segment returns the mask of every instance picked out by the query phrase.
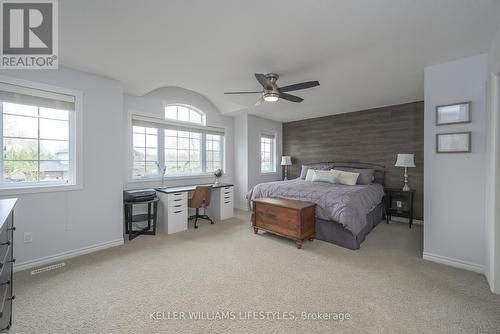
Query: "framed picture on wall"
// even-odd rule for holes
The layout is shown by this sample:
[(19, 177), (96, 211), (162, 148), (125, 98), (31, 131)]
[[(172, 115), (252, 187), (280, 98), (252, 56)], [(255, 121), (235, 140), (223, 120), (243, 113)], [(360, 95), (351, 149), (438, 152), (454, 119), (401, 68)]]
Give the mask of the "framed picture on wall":
[(471, 131), (465, 132), (444, 133), (436, 135), (436, 153), (467, 153), (471, 152)]
[(436, 125), (447, 125), (465, 123), (471, 123), (471, 103), (469, 100), (468, 102), (464, 102), (446, 105), (436, 106)]

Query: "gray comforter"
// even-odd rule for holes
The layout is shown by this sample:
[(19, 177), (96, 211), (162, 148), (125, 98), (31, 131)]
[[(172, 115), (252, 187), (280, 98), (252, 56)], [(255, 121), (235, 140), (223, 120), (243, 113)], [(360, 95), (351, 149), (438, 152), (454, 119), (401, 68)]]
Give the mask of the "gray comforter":
[(381, 202), (384, 195), (383, 187), (379, 184), (361, 185), (349, 186), (338, 184), (305, 181), (300, 179), (272, 182), (259, 184), (247, 193), (247, 199), (252, 200), (256, 198), (272, 197), (308, 201), (317, 204), (316, 209), (316, 217), (325, 220), (331, 220), (335, 221), (353, 233), (353, 235), (357, 235), (366, 224), (366, 215), (376, 206)]

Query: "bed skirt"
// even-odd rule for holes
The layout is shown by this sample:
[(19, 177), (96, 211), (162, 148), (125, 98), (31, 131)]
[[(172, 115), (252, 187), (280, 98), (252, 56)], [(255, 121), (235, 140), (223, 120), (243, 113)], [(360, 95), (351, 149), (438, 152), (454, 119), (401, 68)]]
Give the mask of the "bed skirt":
[(316, 219), (315, 228), (315, 237), (316, 239), (332, 243), (352, 250), (356, 250), (360, 248), (360, 244), (365, 240), (367, 234), (385, 218), (384, 202), (382, 202), (367, 214), (367, 223), (364, 228), (360, 231), (358, 235), (354, 235), (340, 224), (336, 222), (319, 219)]

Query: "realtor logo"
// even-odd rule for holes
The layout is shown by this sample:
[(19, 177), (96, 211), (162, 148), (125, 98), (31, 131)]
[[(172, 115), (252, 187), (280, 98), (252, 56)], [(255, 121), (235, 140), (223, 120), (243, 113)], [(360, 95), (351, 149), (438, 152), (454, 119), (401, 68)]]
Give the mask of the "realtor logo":
[(1, 27), (2, 31), (0, 35), (1, 41), (1, 55), (0, 68), (5, 69), (54, 69), (58, 67), (58, 59), (57, 55), (58, 49), (57, 0), (33, 0), (29, 1), (11, 0), (0, 0), (0, 16), (2, 20)]

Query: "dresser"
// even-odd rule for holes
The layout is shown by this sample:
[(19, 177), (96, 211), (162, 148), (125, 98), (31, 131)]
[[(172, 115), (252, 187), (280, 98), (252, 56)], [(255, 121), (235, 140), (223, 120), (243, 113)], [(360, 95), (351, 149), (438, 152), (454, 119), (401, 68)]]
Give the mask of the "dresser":
[[(160, 217), (160, 227), (163, 232), (170, 234), (182, 231), (187, 230), (188, 226), (188, 194), (196, 189), (196, 185), (189, 186), (156, 188), (158, 198), (160, 199), (160, 207), (159, 211)], [(213, 185), (210, 204), (207, 208), (207, 215), (218, 221), (224, 220), (233, 217), (234, 204), (233, 197), (233, 184), (218, 183)]]
[(0, 283), (0, 331), (6, 331), (12, 326), (12, 301), (14, 300), (13, 291), (13, 264), (15, 260), (13, 258), (13, 234), (15, 229), (14, 224), (14, 214), (13, 209), (18, 199), (2, 199), (0, 202)]

